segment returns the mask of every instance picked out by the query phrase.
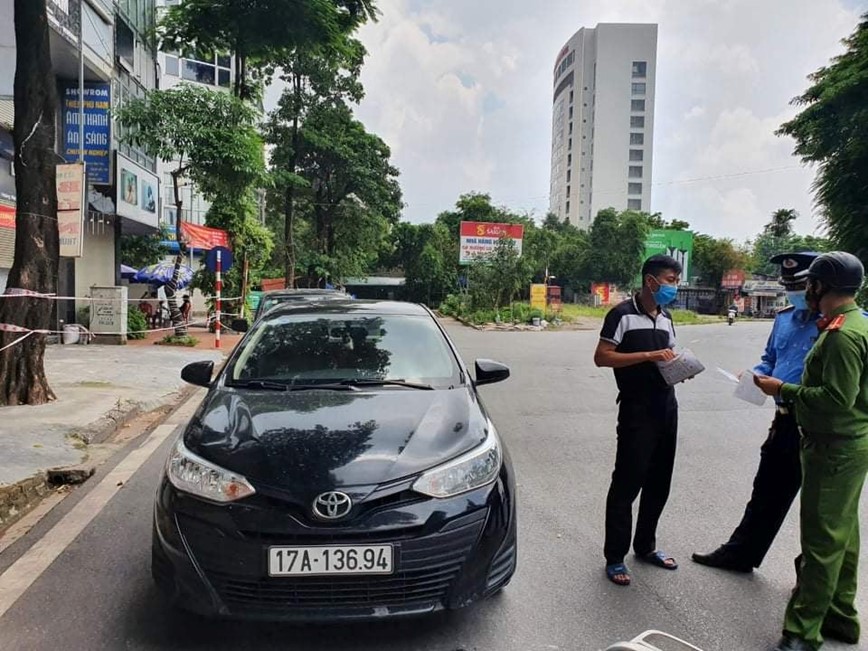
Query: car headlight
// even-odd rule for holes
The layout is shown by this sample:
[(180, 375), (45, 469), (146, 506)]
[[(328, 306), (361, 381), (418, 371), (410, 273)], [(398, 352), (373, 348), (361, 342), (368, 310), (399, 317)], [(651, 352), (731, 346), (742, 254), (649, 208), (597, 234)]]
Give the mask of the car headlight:
[(256, 489), (243, 476), (233, 473), (207, 461), (185, 447), (182, 436), (174, 446), (167, 462), (166, 471), (168, 479), (177, 489), (205, 499), (217, 502), (232, 502), (254, 494)]
[(488, 434), (484, 442), (479, 446), (457, 458), (422, 474), (412, 485), (412, 490), (422, 494), (437, 498), (447, 498), (479, 488), (495, 481), (500, 471), (502, 462), (502, 450), (494, 427), (489, 421)]

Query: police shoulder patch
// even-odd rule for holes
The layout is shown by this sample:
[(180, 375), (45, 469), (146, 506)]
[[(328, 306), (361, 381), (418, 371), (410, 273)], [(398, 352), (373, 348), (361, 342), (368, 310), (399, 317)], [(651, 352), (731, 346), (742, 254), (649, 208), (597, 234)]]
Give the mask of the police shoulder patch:
[(846, 321), (846, 315), (840, 314), (833, 319), (826, 328), (827, 330), (831, 331), (840, 330)]

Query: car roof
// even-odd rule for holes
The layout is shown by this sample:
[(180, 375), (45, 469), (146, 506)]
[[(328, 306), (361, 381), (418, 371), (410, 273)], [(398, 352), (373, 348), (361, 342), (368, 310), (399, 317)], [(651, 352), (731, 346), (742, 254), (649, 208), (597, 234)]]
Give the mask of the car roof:
[(394, 301), (366, 300), (333, 300), (328, 302), (312, 303), (281, 303), (268, 310), (267, 314), (263, 318), (272, 318), (282, 315), (313, 314), (363, 314), (383, 316), (387, 315), (406, 316), (430, 316), (428, 310), (421, 305), (413, 303)]
[(293, 296), (314, 295), (337, 294), (343, 294), (338, 290), (334, 289), (314, 288), (297, 288), (293, 289), (283, 289), (271, 290), (263, 293), (263, 298), (267, 298), (281, 296)]

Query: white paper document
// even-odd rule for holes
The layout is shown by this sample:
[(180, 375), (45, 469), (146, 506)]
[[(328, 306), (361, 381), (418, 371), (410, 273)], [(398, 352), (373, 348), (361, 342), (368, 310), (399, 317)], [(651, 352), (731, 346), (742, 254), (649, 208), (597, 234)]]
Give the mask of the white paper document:
[(656, 362), (661, 374), (668, 385), (672, 386), (695, 376), (705, 370), (704, 366), (695, 356), (690, 350), (685, 348), (677, 352), (677, 356), (673, 359), (667, 362)]
[(737, 385), (734, 394), (735, 397), (750, 403), (760, 406), (764, 405), (768, 397), (754, 384), (754, 373), (748, 370), (743, 372), (740, 379), (732, 373), (718, 367), (717, 370), (726, 378)]

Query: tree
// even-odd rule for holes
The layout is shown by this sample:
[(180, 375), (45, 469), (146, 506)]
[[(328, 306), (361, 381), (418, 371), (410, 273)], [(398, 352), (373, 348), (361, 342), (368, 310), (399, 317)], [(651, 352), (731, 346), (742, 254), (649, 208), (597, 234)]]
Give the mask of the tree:
[(618, 213), (613, 209), (606, 209), (599, 212), (589, 231), (588, 251), (583, 271), (586, 280), (601, 282), (610, 282), (624, 286), (630, 286), (640, 274), (643, 254), (647, 235), (649, 229), (647, 215), (630, 211)]
[[(49, 31), (45, 0), (14, 0), (14, 25), (17, 47), (14, 86), (15, 121), (13, 135), (15, 152), (14, 165), (17, 201), (14, 262), (8, 277), (8, 287), (46, 293), (56, 292), (59, 257), (59, 238), (57, 222), (55, 128), (57, 100), (50, 55)], [(21, 333), (0, 332), (0, 385), (0, 405), (42, 404), (56, 398), (46, 379), (44, 367), (45, 335), (33, 334), (21, 340)], [(34, 330), (51, 329), (52, 304), (49, 300), (21, 297), (0, 299), (0, 322)]]
[(796, 140), (795, 153), (805, 162), (817, 164), (817, 173), (814, 184), (817, 203), (821, 206), (823, 218), (830, 234), (838, 246), (852, 252), (868, 263), (868, 14), (864, 14), (853, 35), (843, 41), (847, 51), (833, 59), (831, 65), (820, 69), (809, 77), (812, 85), (792, 102), (803, 109), (794, 119), (782, 125), (777, 133), (792, 136)]
[(508, 238), (501, 238), (490, 255), (476, 259), (468, 267), (468, 283), (472, 304), (475, 309), (484, 308), (499, 308), (511, 302), (520, 291), (530, 283), (532, 273), (526, 258), (519, 256), (512, 240)]
[(365, 53), (364, 47), (356, 40), (345, 37), (336, 44), (332, 43), (297, 47), (287, 53), (280, 65), (280, 76), (286, 86), (276, 109), (271, 113), (266, 132), (268, 142), (274, 145), (271, 161), (275, 170), (274, 177), (283, 207), (283, 243), (282, 252), (284, 276), (289, 287), (295, 287), (297, 255), (295, 236), (296, 192), (306, 187), (306, 181), (298, 173), (298, 165), (301, 152), (301, 128), (308, 115), (317, 107), (336, 106), (348, 101), (358, 104), (364, 93), (358, 78)]
[(725, 274), (729, 271), (735, 269), (744, 269), (748, 261), (749, 256), (743, 251), (739, 250), (731, 239), (719, 239), (703, 234), (694, 235), (693, 266), (694, 275), (699, 276), (701, 283), (707, 286), (719, 287)]
[(125, 235), (121, 237), (120, 246), (121, 259), (123, 263), (138, 269), (158, 262), (169, 251), (164, 242), (167, 238), (167, 233), (164, 228), (158, 233), (150, 235)]
[[(255, 128), (257, 115), (249, 105), (228, 94), (183, 83), (173, 89), (148, 91), (144, 97), (130, 100), (115, 112), (117, 122), (126, 128), (124, 140), (138, 146), (148, 154), (175, 166), (171, 172), (176, 210), (176, 226), (179, 230), (184, 211), (180, 188), (185, 179), (192, 181), (210, 202), (220, 197), (225, 201), (241, 201), (264, 175), (263, 144)], [(186, 328), (177, 303), (176, 293), (182, 258), (181, 250), (176, 257), (173, 277), (166, 287), (167, 298), (176, 335), (186, 334)], [(179, 233), (178, 242), (183, 243)]]
[(230, 52), (234, 56), (236, 75), (234, 85), (235, 95), (242, 99), (250, 99), (254, 93), (255, 79), (266, 67), (280, 65), (287, 53), (294, 48), (338, 43), (343, 36), (369, 20), (377, 18), (373, 0), (257, 0), (183, 0), (180, 5), (169, 8), (160, 24), (159, 30), (164, 47), (177, 50), (184, 49), (195, 43), (197, 48), (217, 52)]
[(401, 207), (401, 191), (397, 180), (398, 170), (390, 163), (390, 149), (380, 138), (367, 132), (345, 104), (340, 103), (333, 106), (320, 106), (310, 113), (302, 127), (298, 173), (305, 181), (307, 188), (302, 198), (307, 224), (304, 230), (307, 243), (306, 273), (308, 285), (341, 280), (348, 276), (366, 273), (377, 260), (382, 249), (386, 247), (390, 226), (397, 223)]
[(437, 305), (457, 284), (457, 260), (450, 257), (453, 249), (450, 234), (443, 224), (415, 224), (400, 222), (394, 226), (391, 235), (393, 244), (390, 250), (381, 257), (380, 264), (384, 269), (402, 269), (405, 279), (405, 289), (407, 293), (407, 300), (423, 302), (431, 306)]
[(793, 228), (792, 224), (798, 217), (798, 212), (794, 209), (778, 209), (772, 214), (772, 219), (765, 227), (764, 232), (776, 238), (789, 238), (793, 233)]

